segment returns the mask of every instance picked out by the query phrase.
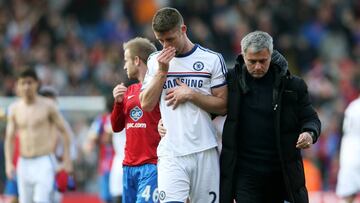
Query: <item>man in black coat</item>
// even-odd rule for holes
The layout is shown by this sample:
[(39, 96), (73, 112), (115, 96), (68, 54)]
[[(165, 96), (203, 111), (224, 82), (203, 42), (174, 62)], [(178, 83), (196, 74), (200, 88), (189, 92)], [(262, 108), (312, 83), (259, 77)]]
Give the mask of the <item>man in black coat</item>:
[(317, 114), (311, 104), (305, 82), (300, 78), (290, 74), (286, 59), (278, 52), (273, 49), (273, 39), (267, 32), (255, 31), (245, 36), (241, 41), (242, 53), (237, 59), (235, 67), (229, 71), (227, 76), (228, 88), (228, 112), (223, 131), (223, 146), (220, 159), (220, 203), (233, 203), (234, 199), (239, 203), (261, 203), (265, 202), (276, 203), (282, 203), (286, 200), (292, 203), (309, 203), (308, 194), (305, 185), (305, 179), (301, 153), (301, 149), (309, 148), (317, 139), (320, 134), (321, 124)]

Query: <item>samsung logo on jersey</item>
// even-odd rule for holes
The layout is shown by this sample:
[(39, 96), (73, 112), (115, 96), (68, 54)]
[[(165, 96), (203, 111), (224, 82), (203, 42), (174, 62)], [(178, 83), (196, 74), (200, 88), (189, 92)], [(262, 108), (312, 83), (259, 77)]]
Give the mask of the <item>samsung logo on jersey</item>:
[[(201, 79), (190, 79), (182, 78), (178, 78), (181, 82), (186, 84), (187, 86), (195, 88), (199, 88), (203, 87), (203, 85), (204, 81)], [(173, 88), (179, 85), (177, 84), (176, 79), (177, 78), (175, 78), (171, 80), (167, 80), (164, 84), (163, 89)]]

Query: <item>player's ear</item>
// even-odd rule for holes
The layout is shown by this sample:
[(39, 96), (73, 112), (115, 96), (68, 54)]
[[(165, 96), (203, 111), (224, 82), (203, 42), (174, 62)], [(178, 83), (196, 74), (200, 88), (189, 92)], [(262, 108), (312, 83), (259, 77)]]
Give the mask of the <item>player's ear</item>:
[(139, 67), (141, 60), (139, 56), (135, 56), (134, 59), (134, 63), (137, 67), (138, 65)]
[(182, 33), (186, 33), (187, 29), (187, 27), (184, 23), (183, 25), (181, 25), (180, 29)]

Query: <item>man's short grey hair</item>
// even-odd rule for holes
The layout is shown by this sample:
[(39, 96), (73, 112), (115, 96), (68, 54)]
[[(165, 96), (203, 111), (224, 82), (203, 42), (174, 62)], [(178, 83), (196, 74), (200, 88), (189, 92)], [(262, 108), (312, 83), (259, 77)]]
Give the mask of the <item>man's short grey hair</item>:
[(261, 31), (255, 31), (246, 35), (241, 41), (241, 46), (242, 54), (245, 54), (248, 49), (251, 48), (252, 50), (252, 52), (258, 52), (264, 49), (265, 48), (269, 50), (270, 54), (272, 54), (273, 50), (273, 39), (268, 33)]

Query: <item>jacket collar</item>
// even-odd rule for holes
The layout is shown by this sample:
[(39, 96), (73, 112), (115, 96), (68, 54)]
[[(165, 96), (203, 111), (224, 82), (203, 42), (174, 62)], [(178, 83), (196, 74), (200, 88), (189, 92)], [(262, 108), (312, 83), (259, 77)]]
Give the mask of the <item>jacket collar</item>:
[[(276, 50), (274, 50), (271, 57), (270, 68), (275, 68), (275, 87), (279, 87), (281, 80), (281, 78), (286, 76), (290, 76), (290, 73), (288, 69), (288, 63), (284, 56), (281, 54)], [(242, 55), (241, 54), (236, 58), (236, 63), (234, 68), (237, 76), (238, 76), (238, 81), (240, 85), (241, 89), (243, 93), (247, 93), (249, 90), (248, 86), (246, 84), (245, 74), (247, 70), (246, 69), (244, 60)]]

